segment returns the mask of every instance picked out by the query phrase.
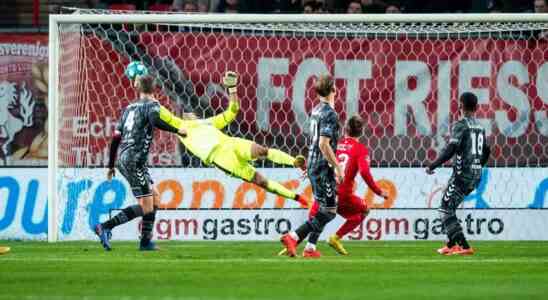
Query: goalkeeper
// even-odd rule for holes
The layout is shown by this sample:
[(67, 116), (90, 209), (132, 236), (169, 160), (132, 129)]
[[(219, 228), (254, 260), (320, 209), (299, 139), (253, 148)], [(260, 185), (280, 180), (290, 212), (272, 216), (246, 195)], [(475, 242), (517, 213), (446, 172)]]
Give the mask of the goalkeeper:
[(266, 178), (257, 171), (250, 162), (259, 159), (267, 159), (275, 163), (305, 169), (305, 158), (301, 155), (294, 157), (280, 150), (265, 147), (249, 140), (228, 136), (220, 131), (235, 119), (239, 111), (239, 101), (237, 97), (237, 89), (238, 75), (234, 72), (228, 71), (223, 78), (223, 85), (228, 90), (230, 103), (227, 110), (220, 114), (206, 119), (197, 119), (194, 114), (185, 114), (183, 119), (174, 118), (172, 124), (177, 128), (184, 128), (188, 134), (184, 137), (179, 137), (182, 144), (193, 154), (199, 158), (207, 165), (213, 165), (227, 174), (255, 184), (270, 192), (286, 198), (295, 200), (303, 205), (307, 205), (306, 199), (288, 189), (279, 183)]

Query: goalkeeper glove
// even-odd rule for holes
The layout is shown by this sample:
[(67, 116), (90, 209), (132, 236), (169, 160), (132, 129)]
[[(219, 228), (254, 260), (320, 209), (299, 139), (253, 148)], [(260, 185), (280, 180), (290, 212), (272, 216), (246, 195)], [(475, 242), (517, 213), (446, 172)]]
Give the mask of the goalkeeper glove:
[(224, 76), (222, 80), (223, 80), (223, 86), (228, 89), (229, 94), (232, 94), (237, 92), (238, 75), (236, 72), (232, 71), (227, 71)]

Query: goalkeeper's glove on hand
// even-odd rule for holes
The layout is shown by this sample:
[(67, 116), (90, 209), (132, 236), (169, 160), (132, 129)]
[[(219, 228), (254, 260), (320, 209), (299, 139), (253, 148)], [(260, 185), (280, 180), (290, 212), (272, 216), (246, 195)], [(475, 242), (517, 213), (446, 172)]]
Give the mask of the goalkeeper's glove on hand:
[(223, 80), (223, 86), (228, 90), (229, 94), (233, 94), (237, 92), (238, 75), (236, 72), (232, 71), (227, 71), (224, 76), (222, 80)]

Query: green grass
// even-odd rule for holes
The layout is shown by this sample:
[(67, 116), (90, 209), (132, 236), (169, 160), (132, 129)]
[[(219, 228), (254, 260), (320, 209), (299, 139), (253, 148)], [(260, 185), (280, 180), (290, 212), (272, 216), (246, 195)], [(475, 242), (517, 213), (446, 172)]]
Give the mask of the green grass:
[(95, 242), (72, 242), (56, 243), (0, 241), (0, 245), (6, 245), (12, 248), (11, 254), (0, 256), (0, 299), (227, 299), (306, 299), (310, 300), (329, 299), (494, 299), (548, 299), (548, 242), (474, 242), (478, 254), (472, 257), (440, 257), (432, 251), (441, 243), (435, 242), (346, 242), (351, 255), (346, 257), (338, 256), (323, 244), (319, 246), (325, 257), (318, 260), (291, 259), (274, 255), (280, 247), (278, 243), (196, 242), (160, 242), (163, 251), (152, 253), (136, 252), (136, 243), (114, 242), (113, 252), (105, 252)]

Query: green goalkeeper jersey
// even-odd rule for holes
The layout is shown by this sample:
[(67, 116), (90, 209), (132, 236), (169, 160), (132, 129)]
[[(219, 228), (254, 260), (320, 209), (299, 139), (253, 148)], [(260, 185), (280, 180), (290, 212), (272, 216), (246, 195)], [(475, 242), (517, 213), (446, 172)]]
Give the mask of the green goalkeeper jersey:
[(201, 159), (204, 163), (211, 164), (213, 154), (217, 147), (230, 138), (230, 137), (220, 131), (235, 119), (239, 110), (239, 105), (237, 102), (231, 101), (227, 110), (222, 113), (212, 117), (205, 119), (186, 120), (173, 116), (169, 122), (173, 126), (177, 128), (184, 128), (188, 132), (186, 137), (179, 137), (180, 140), (191, 153)]

